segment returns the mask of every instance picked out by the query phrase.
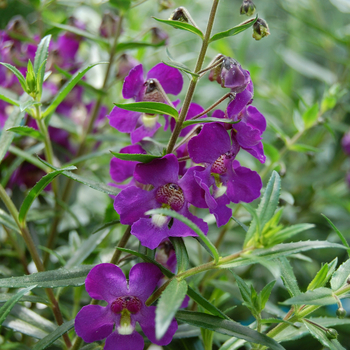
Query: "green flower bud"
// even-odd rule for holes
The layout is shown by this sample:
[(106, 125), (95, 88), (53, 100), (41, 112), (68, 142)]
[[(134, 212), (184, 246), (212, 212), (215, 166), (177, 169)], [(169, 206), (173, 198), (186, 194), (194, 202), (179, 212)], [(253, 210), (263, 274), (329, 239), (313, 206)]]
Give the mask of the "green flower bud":
[(259, 40), (269, 35), (270, 34), (268, 25), (264, 19), (258, 18), (256, 22), (254, 23), (253, 28), (253, 35), (252, 35), (255, 40)]
[(27, 67), (26, 80), (27, 90), (26, 92), (34, 98), (36, 98), (35, 97), (37, 93), (37, 83), (35, 74), (32, 63), (29, 59)]
[(338, 336), (338, 332), (334, 329), (330, 328), (326, 331), (326, 335), (328, 339), (337, 339)]
[(161, 11), (169, 9), (173, 7), (174, 5), (172, 1), (168, 0), (160, 0), (159, 3), (159, 9), (160, 13)]
[(250, 16), (254, 14), (255, 12), (256, 7), (254, 3), (250, 0), (244, 0), (240, 8), (240, 14), (242, 15), (246, 14), (244, 15)]
[(336, 312), (337, 317), (341, 319), (343, 319), (346, 315), (346, 311), (343, 307), (339, 307), (337, 311)]

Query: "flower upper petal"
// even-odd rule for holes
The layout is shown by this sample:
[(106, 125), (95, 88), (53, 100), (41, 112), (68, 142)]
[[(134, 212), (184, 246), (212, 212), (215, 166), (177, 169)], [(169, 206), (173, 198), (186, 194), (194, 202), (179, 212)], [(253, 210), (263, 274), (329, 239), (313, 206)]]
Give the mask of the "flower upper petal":
[(75, 319), (75, 330), (78, 336), (82, 338), (86, 342), (90, 343), (92, 342), (101, 340), (105, 338), (110, 335), (113, 331), (114, 322), (111, 314), (107, 307), (103, 307), (98, 305), (87, 305), (82, 308), (78, 313)]
[(163, 63), (159, 63), (150, 70), (147, 75), (147, 79), (154, 78), (158, 80), (167, 94), (177, 95), (181, 92), (183, 84), (183, 79), (181, 74), (178, 69), (168, 66)]
[(142, 64), (141, 64), (131, 69), (127, 77), (125, 78), (122, 91), (123, 97), (126, 99), (132, 98), (136, 99), (143, 85), (144, 81), (144, 77), (143, 68)]
[(127, 293), (127, 285), (125, 276), (121, 269), (117, 266), (113, 264), (107, 263), (103, 263), (96, 266), (91, 270), (87, 276), (85, 283), (86, 290), (91, 298), (98, 300), (104, 300), (108, 302), (114, 301), (116, 297), (124, 295)]

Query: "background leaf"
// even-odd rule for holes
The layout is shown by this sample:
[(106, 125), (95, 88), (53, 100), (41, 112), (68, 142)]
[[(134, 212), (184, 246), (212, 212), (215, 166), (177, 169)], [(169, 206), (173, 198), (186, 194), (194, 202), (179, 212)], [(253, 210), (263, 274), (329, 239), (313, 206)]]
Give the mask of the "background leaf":
[(120, 153), (110, 151), (116, 158), (124, 160), (132, 161), (136, 161), (144, 163), (147, 163), (155, 159), (160, 158), (162, 158), (160, 156), (156, 156), (148, 154), (138, 154)]
[(202, 39), (204, 38), (204, 36), (200, 29), (199, 29), (188, 23), (181, 22), (179, 21), (169, 20), (165, 20), (153, 17), (156, 21), (169, 25), (177, 29), (179, 29), (187, 31), (193, 33), (197, 35)]

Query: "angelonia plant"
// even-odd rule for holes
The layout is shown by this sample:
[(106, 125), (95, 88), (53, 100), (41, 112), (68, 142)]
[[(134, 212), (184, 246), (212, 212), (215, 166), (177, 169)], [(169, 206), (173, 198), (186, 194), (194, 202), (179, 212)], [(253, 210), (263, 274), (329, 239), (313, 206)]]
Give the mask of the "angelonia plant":
[[(330, 248), (350, 254), (350, 247), (342, 234), (326, 216), (327, 222), (338, 236), (332, 240), (292, 240), (295, 236), (315, 227), (309, 223), (286, 224), (282, 218), (284, 197), (281, 193), (282, 166), (277, 162), (307, 130), (323, 122), (323, 115), (336, 106), (310, 107), (303, 116), (304, 129), (287, 141), (281, 151), (263, 142), (268, 125), (264, 112), (256, 107), (255, 92), (259, 89), (245, 63), (215, 49), (217, 40), (235, 40), (236, 35), (249, 30), (255, 40), (272, 40), (267, 22), (258, 15), (259, 6), (248, 0), (226, 7), (245, 17), (242, 23), (220, 32), (215, 31), (214, 24), (221, 1), (213, 0), (203, 29), (194, 13), (175, 1), (158, 0), (159, 18), (153, 18), (158, 27), (143, 28), (132, 20), (133, 12), (146, 1), (111, 0), (100, 13), (101, 21), (93, 34), (88, 22), (72, 16), (53, 23), (46, 11), (57, 4), (34, 2), (38, 29), (30, 28), (21, 15), (12, 18), (0, 35), (0, 199), (1, 244), (12, 247), (8, 257), (22, 265), (12, 274), (0, 269), (0, 349), (93, 349), (120, 350), (169, 349), (284, 349), (284, 343), (310, 334), (320, 346), (332, 349), (344, 349), (333, 326), (349, 324), (342, 301), (350, 292), (350, 260), (325, 262), (301, 289), (290, 259), (313, 263), (303, 252)], [(193, 69), (163, 51), (158, 63), (148, 68), (143, 50), (155, 50), (171, 44), (172, 34), (181, 31), (195, 37), (201, 45)], [(207, 105), (195, 93), (204, 84), (221, 97)], [(104, 61), (85, 64), (82, 52), (98, 50)], [(268, 282), (250, 273), (256, 264), (272, 272)], [(244, 238), (234, 248), (230, 249), (234, 226)], [(327, 305), (337, 305), (328, 317), (314, 317)], [(249, 316), (244, 320), (236, 315), (235, 305), (240, 305)], [(350, 141), (347, 133), (342, 140), (344, 151), (350, 155)], [(108, 166), (100, 159), (108, 155), (110, 180), (104, 175)], [(277, 287), (286, 292), (277, 297)], [(100, 68), (91, 80), (88, 75)], [(105, 197), (94, 197), (93, 190)], [(105, 218), (98, 219), (102, 208)], [(140, 27), (140, 34), (130, 33)]]

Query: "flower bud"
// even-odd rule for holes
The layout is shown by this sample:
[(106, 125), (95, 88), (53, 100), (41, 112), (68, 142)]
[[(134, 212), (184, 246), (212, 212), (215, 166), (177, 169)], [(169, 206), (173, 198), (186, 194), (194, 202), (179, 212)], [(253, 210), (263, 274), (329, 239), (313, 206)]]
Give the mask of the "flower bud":
[(256, 7), (252, 1), (250, 0), (244, 0), (240, 8), (240, 14), (242, 15), (247, 14), (245, 15), (250, 16), (254, 14), (255, 12)]
[(189, 23), (189, 19), (184, 8), (182, 7), (178, 7), (172, 14), (169, 19), (169, 20), (178, 21), (182, 22)]
[(327, 328), (326, 335), (328, 339), (337, 339), (338, 335), (338, 333), (335, 329), (329, 328), (328, 330)]
[(258, 41), (264, 37), (268, 36), (270, 34), (268, 25), (264, 19), (258, 18), (256, 22), (254, 23), (253, 28), (253, 38)]
[(16, 35), (27, 37), (29, 36), (29, 30), (28, 26), (26, 22), (23, 18), (22, 16), (18, 15), (19, 16), (15, 16), (8, 24), (6, 29), (8, 33)]
[(36, 97), (37, 91), (37, 84), (36, 77), (34, 71), (33, 66), (30, 60), (28, 62), (26, 77), (26, 84), (27, 88), (26, 92), (34, 98)]
[(114, 37), (116, 33), (117, 29), (117, 26), (120, 19), (119, 17), (108, 11), (104, 13), (101, 24), (99, 30), (101, 36), (107, 38)]
[(339, 307), (336, 312), (336, 314), (339, 319), (343, 319), (346, 315), (346, 311), (343, 307)]
[(168, 38), (169, 38), (168, 34), (164, 31), (156, 27), (152, 27), (154, 28), (151, 28), (151, 33), (152, 37), (151, 41), (153, 44), (157, 44), (164, 41), (165, 41), (166, 46), (168, 43)]
[(136, 59), (131, 56), (127, 54), (123, 54), (118, 58), (117, 63), (117, 73), (116, 78), (122, 80), (128, 75), (131, 69), (138, 65), (139, 65), (139, 63)]
[(168, 0), (160, 0), (159, 3), (159, 12), (172, 8), (174, 5), (172, 1)]

